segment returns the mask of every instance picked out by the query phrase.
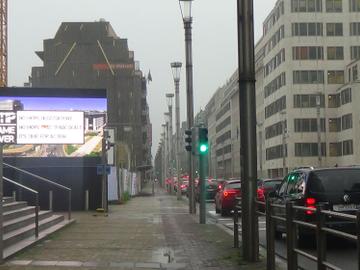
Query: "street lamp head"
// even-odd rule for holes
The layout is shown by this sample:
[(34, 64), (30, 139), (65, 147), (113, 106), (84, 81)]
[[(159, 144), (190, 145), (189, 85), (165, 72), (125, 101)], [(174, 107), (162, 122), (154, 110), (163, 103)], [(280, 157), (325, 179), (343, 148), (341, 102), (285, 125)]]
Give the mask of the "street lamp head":
[(167, 100), (167, 104), (170, 108), (172, 105), (172, 99), (174, 96), (174, 94), (172, 93), (167, 93), (166, 96)]
[(180, 75), (182, 64), (181, 62), (172, 62), (171, 65), (173, 76), (175, 82), (179, 82), (180, 80)]
[(179, 0), (181, 11), (184, 23), (185, 22), (191, 22), (192, 18), (192, 10), (191, 5), (192, 7), (192, 1), (194, 0)]

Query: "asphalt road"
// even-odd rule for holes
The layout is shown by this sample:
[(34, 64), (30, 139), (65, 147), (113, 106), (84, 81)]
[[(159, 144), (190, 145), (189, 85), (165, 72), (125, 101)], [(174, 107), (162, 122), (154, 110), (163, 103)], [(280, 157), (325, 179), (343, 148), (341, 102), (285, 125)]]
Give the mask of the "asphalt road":
[[(341, 269), (347, 270), (354, 269), (358, 269), (357, 247), (355, 243), (343, 239), (332, 237), (328, 237), (327, 254), (327, 259), (328, 261)], [(209, 201), (206, 206), (208, 221), (220, 224), (226, 228), (233, 230), (233, 221), (232, 216), (223, 217), (219, 214), (215, 214), (214, 203)], [(286, 236), (285, 234), (282, 239), (276, 240), (275, 247), (277, 256), (286, 259)], [(266, 226), (264, 217), (259, 217), (259, 240), (261, 245), (265, 247), (266, 245)], [(316, 263), (302, 256), (298, 255), (299, 266), (303, 269), (313, 270), (317, 269)], [(303, 250), (316, 256), (316, 246), (310, 246)], [(239, 221), (239, 232), (241, 238), (241, 218)]]

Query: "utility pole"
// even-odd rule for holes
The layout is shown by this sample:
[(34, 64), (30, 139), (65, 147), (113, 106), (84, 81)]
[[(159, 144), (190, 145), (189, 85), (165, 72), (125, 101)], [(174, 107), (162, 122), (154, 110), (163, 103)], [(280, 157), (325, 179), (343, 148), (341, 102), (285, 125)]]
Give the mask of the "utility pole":
[(317, 121), (317, 137), (318, 155), (318, 167), (321, 167), (322, 161), (321, 141), (321, 128), (320, 111), (320, 104), (321, 106), (320, 94), (317, 94), (316, 97), (316, 103)]
[(164, 187), (167, 188), (167, 182), (166, 184), (167, 174), (167, 147), (166, 130), (166, 124), (162, 124), (163, 130), (163, 157), (164, 155), (163, 161), (164, 159), (163, 166), (163, 175)]
[(242, 177), (242, 248), (244, 259), (251, 262), (257, 261), (259, 257), (258, 220), (254, 201), (256, 197), (257, 179), (256, 122), (255, 76), (254, 38), (253, 5), (253, 0), (237, 0), (238, 20), (238, 34), (239, 92), (240, 122), (241, 138), (240, 154)]
[(174, 94), (172, 93), (167, 93), (166, 96), (168, 106), (169, 126), (169, 135), (168, 133), (169, 139), (169, 173), (172, 180), (171, 183), (171, 189), (170, 194), (173, 194), (174, 190), (174, 182), (173, 163), (174, 158), (173, 151), (173, 124), (172, 126), (173, 120), (172, 115), (173, 100)]

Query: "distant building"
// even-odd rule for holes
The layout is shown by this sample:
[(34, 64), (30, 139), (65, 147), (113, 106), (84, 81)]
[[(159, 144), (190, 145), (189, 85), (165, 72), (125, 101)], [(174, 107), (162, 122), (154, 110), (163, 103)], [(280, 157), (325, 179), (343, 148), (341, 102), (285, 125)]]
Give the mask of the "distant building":
[(92, 88), (106, 88), (108, 95), (108, 127), (116, 127), (117, 142), (125, 143), (131, 151), (131, 168), (134, 169), (140, 166), (151, 164), (151, 126), (147, 101), (147, 86), (145, 77), (139, 68), (139, 63), (134, 60), (134, 52), (129, 50), (127, 40), (117, 36), (110, 23), (102, 20), (98, 22), (66, 22), (62, 23), (54, 38), (44, 40), (44, 50), (36, 53), (43, 62), (43, 67), (32, 67), (32, 74), (29, 81), (33, 87)]
[(85, 112), (85, 132), (88, 131), (97, 131), (103, 128), (106, 122), (106, 112)]
[(15, 111), (24, 110), (24, 106), (22, 102), (18, 100), (2, 100), (4, 101), (0, 101), (0, 111)]

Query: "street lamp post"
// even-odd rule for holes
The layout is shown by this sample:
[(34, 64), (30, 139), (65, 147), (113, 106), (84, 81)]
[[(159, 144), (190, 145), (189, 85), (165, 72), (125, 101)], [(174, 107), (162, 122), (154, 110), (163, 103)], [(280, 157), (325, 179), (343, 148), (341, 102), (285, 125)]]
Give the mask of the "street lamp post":
[(242, 185), (242, 237), (243, 255), (245, 260), (253, 262), (258, 260), (259, 255), (258, 238), (258, 219), (256, 213), (256, 208), (254, 202), (256, 197), (257, 181), (256, 124), (256, 110), (255, 87), (255, 68), (254, 45), (254, 29), (253, 6), (253, 0), (237, 0), (238, 49), (239, 79), (239, 98), (241, 142), (240, 151), (241, 159), (240, 157), (242, 176), (241, 175)]
[[(179, 0), (182, 17), (184, 25), (185, 33), (185, 43), (186, 65), (186, 82), (187, 104), (187, 119), (188, 129), (192, 129), (194, 121), (193, 88), (193, 75), (192, 52), (192, 8), (191, 8), (193, 0)], [(188, 153), (189, 175), (189, 186), (190, 190), (189, 203), (189, 212), (193, 214), (197, 213), (196, 212), (195, 191), (194, 179), (194, 175), (193, 171), (195, 167), (191, 152)]]
[(177, 180), (178, 178), (177, 185), (177, 199), (180, 200), (181, 198), (181, 192), (180, 171), (180, 144), (179, 146), (180, 140), (180, 102), (179, 91), (180, 75), (182, 64), (181, 62), (172, 62), (171, 65), (173, 76), (175, 87), (175, 106), (176, 128), (176, 160)]
[(166, 96), (168, 108), (169, 124), (169, 168), (169, 172), (170, 176), (172, 179), (171, 185), (171, 189), (170, 194), (172, 194), (174, 190), (174, 185), (173, 178), (174, 180), (173, 169), (173, 127), (172, 122), (173, 124), (172, 115), (173, 100), (174, 94), (172, 93), (167, 93)]
[(168, 188), (167, 187), (166, 184), (166, 180), (168, 176), (168, 169), (167, 171), (168, 163), (167, 165), (168, 158), (167, 154), (168, 150), (167, 142), (167, 124), (165, 123), (166, 124), (162, 124), (163, 129), (163, 133), (164, 151), (164, 187)]

